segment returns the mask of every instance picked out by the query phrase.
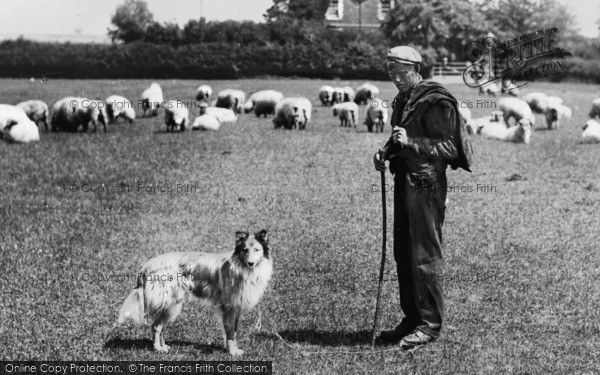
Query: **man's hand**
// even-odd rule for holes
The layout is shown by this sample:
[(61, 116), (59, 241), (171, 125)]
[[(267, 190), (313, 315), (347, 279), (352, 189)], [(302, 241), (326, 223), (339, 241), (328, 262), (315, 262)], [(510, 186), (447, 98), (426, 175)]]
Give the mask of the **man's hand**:
[(392, 137), (394, 145), (401, 145), (399, 146), (404, 147), (409, 144), (407, 135), (406, 130), (407, 129), (397, 126), (393, 127)]
[(375, 169), (380, 172), (384, 172), (386, 169), (385, 160), (386, 156), (384, 152), (383, 155), (383, 160), (380, 156), (380, 152), (376, 152), (373, 159)]

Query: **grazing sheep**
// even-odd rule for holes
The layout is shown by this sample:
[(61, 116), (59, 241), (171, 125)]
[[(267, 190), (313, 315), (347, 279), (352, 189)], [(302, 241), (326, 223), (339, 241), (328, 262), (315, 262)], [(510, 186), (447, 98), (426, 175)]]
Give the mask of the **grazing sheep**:
[(106, 123), (108, 118), (106, 110), (106, 103), (99, 100), (92, 100), (85, 98), (68, 97), (60, 100), (54, 104), (52, 112), (52, 118), (51, 125), (52, 131), (62, 130), (76, 133), (81, 125), (83, 132), (87, 132), (90, 122), (94, 127), (93, 132), (96, 132), (98, 123), (102, 124), (105, 132), (107, 131)]
[(49, 115), (49, 110), (48, 105), (44, 102), (40, 100), (29, 100), (17, 104), (16, 106), (22, 108), (30, 119), (37, 125), (41, 122), (44, 126), (46, 131), (48, 131), (48, 126), (47, 119)]
[(205, 114), (195, 118), (191, 128), (193, 130), (218, 130), (220, 127), (220, 122), (216, 116), (209, 114)]
[(597, 98), (592, 101), (592, 105), (589, 115), (590, 118), (600, 120), (600, 98)]
[(245, 99), (245, 93), (239, 90), (230, 89), (226, 89), (218, 93), (217, 100), (215, 104), (216, 107), (232, 109), (231, 110), (238, 114), (241, 114), (244, 105)]
[(196, 100), (201, 101), (210, 101), (210, 98), (212, 94), (212, 88), (208, 85), (202, 85), (197, 89)]
[(357, 88), (356, 94), (354, 97), (354, 102), (357, 104), (367, 104), (371, 100), (379, 97), (380, 91), (375, 85), (369, 83), (365, 83)]
[(112, 95), (106, 99), (107, 106), (106, 108), (107, 116), (108, 114), (109, 123), (115, 123), (118, 119), (120, 117), (132, 124), (136, 116), (135, 111), (131, 102), (127, 99), (121, 96), (116, 95)]
[(34, 141), (39, 141), (40, 139), (38, 127), (34, 122), (29, 119), (27, 119), (20, 122), (12, 122), (6, 126), (4, 128), (2, 132), (7, 140), (11, 142), (28, 143)]
[(262, 90), (264, 91), (259, 91), (251, 95), (246, 102), (244, 108), (245, 113), (250, 113), (253, 109), (257, 117), (264, 115), (265, 119), (269, 115), (274, 115), (276, 106), (279, 101), (283, 100), (284, 97), (282, 93), (274, 90)]
[(333, 105), (344, 102), (344, 89), (340, 87), (335, 87), (334, 90), (331, 103)]
[(188, 108), (184, 105), (182, 101), (174, 100), (170, 100), (166, 102), (165, 109), (165, 123), (167, 126), (167, 132), (174, 131), (177, 126), (182, 133), (186, 128), (189, 124), (189, 112)]
[(487, 138), (500, 140), (508, 142), (521, 143), (529, 144), (532, 128), (530, 121), (524, 118), (517, 123), (518, 126), (508, 127), (503, 123), (497, 122), (491, 122), (484, 126), (478, 130), (479, 134)]
[(163, 92), (160, 86), (156, 83), (152, 83), (151, 86), (142, 93), (142, 102), (143, 116), (145, 116), (147, 110), (151, 110), (151, 116), (158, 116), (158, 109), (162, 106), (164, 101), (164, 97)]
[(494, 96), (498, 95), (501, 91), (497, 84), (493, 82), (489, 82), (479, 86), (479, 94), (481, 95), (485, 95)]
[(548, 100), (548, 96), (544, 93), (540, 92), (534, 92), (526, 94), (522, 99), (530, 106), (531, 110), (535, 113), (540, 113), (538, 114), (544, 113), (545, 109), (546, 109)]
[(333, 116), (339, 117), (341, 126), (346, 127), (350, 127), (354, 126), (356, 129), (356, 123), (359, 116), (358, 111), (358, 105), (353, 102), (345, 102), (343, 103), (339, 103), (333, 106)]
[(479, 118), (474, 119), (470, 119), (466, 124), (466, 128), (469, 135), (478, 134), (480, 133), (480, 129), (487, 125), (491, 123), (499, 123), (505, 127), (507, 127), (503, 119), (503, 115), (501, 111), (493, 111), (491, 115)]
[(517, 97), (519, 95), (520, 91), (515, 84), (511, 81), (502, 81), (502, 94), (508, 94), (508, 95)]
[(347, 86), (346, 86), (342, 88), (344, 92), (343, 99), (344, 102), (351, 102), (353, 99), (355, 95), (354, 91), (351, 87)]
[(558, 97), (548, 97), (547, 104), (544, 114), (546, 120), (547, 128), (550, 129), (558, 129), (560, 126), (562, 118), (570, 119), (572, 114), (570, 108), (566, 106), (562, 105), (562, 99)]
[(291, 98), (286, 98), (279, 102), (276, 108), (276, 113), (273, 122), (275, 128), (284, 127), (287, 129), (294, 129), (297, 127), (301, 130), (305, 129), (306, 125), (310, 121), (312, 112), (312, 105), (310, 101), (303, 97), (293, 97)]
[(221, 123), (231, 122), (232, 123), (237, 121), (237, 116), (232, 110), (224, 108), (212, 107), (208, 107), (206, 103), (201, 103), (200, 108), (200, 115), (209, 114), (215, 116), (219, 121)]
[(522, 118), (528, 119), (532, 125), (535, 125), (535, 117), (531, 109), (527, 103), (521, 99), (517, 98), (509, 97), (505, 97), (499, 100), (499, 110), (502, 111), (504, 119), (507, 124), (512, 125), (510, 119), (513, 118), (515, 122), (519, 122)]
[(330, 86), (329, 85), (325, 85), (320, 88), (319, 93), (319, 98), (323, 106), (327, 106), (332, 105), (334, 89)]
[(581, 143), (600, 143), (600, 123), (594, 119), (589, 119), (583, 127), (583, 131)]
[(375, 127), (375, 132), (383, 132), (385, 124), (387, 123), (388, 115), (387, 107), (385, 109), (383, 100), (375, 98), (377, 99), (372, 99), (367, 111), (367, 116), (364, 123), (367, 127), (369, 132), (373, 132), (373, 127)]

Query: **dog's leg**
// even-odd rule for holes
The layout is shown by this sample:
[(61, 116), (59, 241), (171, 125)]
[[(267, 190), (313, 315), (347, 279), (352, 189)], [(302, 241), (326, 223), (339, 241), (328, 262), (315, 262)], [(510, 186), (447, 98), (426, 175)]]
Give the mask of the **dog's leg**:
[(225, 330), (226, 340), (226, 348), (232, 356), (239, 356), (245, 352), (237, 347), (236, 332), (237, 325), (239, 317), (239, 313), (236, 308), (228, 307), (223, 307), (222, 312), (223, 325)]
[(164, 339), (162, 336), (163, 327), (163, 323), (161, 322), (156, 322), (152, 325), (153, 337), (153, 341), (154, 349), (159, 352), (167, 352), (168, 348), (164, 347)]
[(254, 328), (258, 331), (260, 331), (262, 326), (262, 316), (260, 307), (256, 310), (258, 310), (258, 319), (256, 323)]

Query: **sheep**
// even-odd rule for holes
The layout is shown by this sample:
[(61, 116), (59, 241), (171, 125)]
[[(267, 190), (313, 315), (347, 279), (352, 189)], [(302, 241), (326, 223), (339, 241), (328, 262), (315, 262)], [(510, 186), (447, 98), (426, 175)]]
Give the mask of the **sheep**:
[(196, 96), (196, 100), (201, 101), (210, 101), (210, 98), (212, 94), (212, 88), (208, 85), (202, 85), (198, 87)]
[(13, 142), (24, 143), (28, 143), (34, 141), (40, 141), (38, 126), (28, 118), (20, 122), (12, 122), (3, 128), (3, 132), (7, 140)]
[(466, 128), (469, 135), (478, 134), (480, 133), (480, 129), (487, 125), (491, 123), (499, 123), (505, 127), (507, 127), (503, 119), (503, 115), (501, 111), (493, 111), (490, 116), (473, 119), (468, 120), (466, 124)]
[(49, 114), (49, 110), (48, 105), (44, 102), (40, 100), (29, 100), (17, 104), (16, 106), (22, 108), (26, 113), (29, 118), (37, 125), (41, 122), (44, 126), (46, 131), (48, 131), (48, 125), (47, 121)]
[(53, 106), (51, 126), (53, 131), (62, 130), (76, 133), (81, 125), (83, 132), (87, 132), (90, 122), (94, 127), (93, 132), (96, 132), (98, 123), (102, 124), (106, 134), (107, 129), (106, 124), (108, 117), (106, 110), (106, 103), (99, 100), (92, 100), (85, 98), (68, 97), (60, 100)]
[(286, 98), (279, 102), (276, 108), (276, 113), (273, 122), (276, 129), (283, 126), (287, 129), (293, 129), (297, 127), (301, 130), (305, 129), (306, 125), (310, 121), (312, 112), (312, 105), (310, 101), (303, 97), (292, 97), (290, 98)]
[(166, 102), (165, 109), (165, 123), (167, 126), (167, 132), (175, 130), (175, 127), (179, 127), (179, 131), (183, 132), (189, 124), (189, 112), (188, 108), (184, 105), (182, 101), (176, 100), (170, 100)]
[(592, 101), (592, 107), (589, 113), (589, 117), (592, 119), (600, 120), (600, 98), (597, 98)]
[(597, 120), (593, 119), (589, 119), (583, 127), (583, 131), (581, 143), (600, 143), (600, 124)]
[(244, 105), (244, 112), (249, 114), (253, 109), (257, 117), (264, 115), (265, 119), (269, 115), (274, 115), (276, 106), (279, 101), (283, 100), (284, 97), (282, 93), (274, 90), (263, 90), (255, 93), (250, 96)]
[(480, 95), (484, 95), (495, 96), (501, 92), (501, 91), (497, 84), (493, 82), (488, 82), (478, 87), (480, 88), (479, 89), (479, 93)]
[(379, 97), (380, 91), (375, 85), (369, 83), (365, 83), (357, 88), (356, 94), (354, 97), (354, 102), (357, 104), (367, 104), (369, 100), (375, 99)]
[(518, 88), (512, 81), (508, 80), (503, 80), (502, 84), (502, 88), (501, 90), (502, 94), (508, 94), (508, 95), (517, 97), (519, 95), (520, 91)]
[(333, 92), (331, 104), (333, 105), (344, 102), (344, 89), (340, 87), (335, 87)]
[(200, 108), (200, 115), (208, 114), (212, 115), (216, 117), (220, 123), (230, 122), (232, 123), (237, 121), (237, 116), (232, 110), (224, 108), (212, 107), (208, 107), (206, 103), (201, 103)]
[(524, 95), (523, 99), (530, 107), (533, 112), (539, 114), (544, 113), (547, 106), (548, 97), (545, 93), (539, 92), (534, 92)]
[(220, 92), (219, 91), (215, 107), (226, 108), (233, 110), (237, 114), (243, 113), (242, 112), (245, 100), (245, 94), (243, 91), (231, 89), (227, 89)]
[(158, 116), (158, 109), (163, 106), (164, 98), (163, 92), (160, 86), (156, 83), (152, 83), (151, 86), (142, 93), (142, 102), (143, 116), (145, 116), (147, 110), (150, 110), (151, 116)]
[(343, 99), (344, 102), (351, 102), (353, 99), (355, 95), (354, 91), (351, 87), (347, 86), (346, 86), (342, 88), (344, 92)]
[(558, 97), (552, 96), (547, 98), (547, 106), (544, 111), (544, 115), (546, 120), (547, 128), (550, 129), (557, 129), (560, 127), (560, 123), (563, 117), (568, 119), (571, 118), (572, 113), (570, 108), (566, 106), (562, 105), (562, 99)]
[(194, 122), (191, 128), (193, 130), (218, 130), (221, 124), (217, 117), (211, 114), (205, 114), (195, 118)]
[(333, 106), (333, 116), (339, 117), (340, 121), (340, 125), (344, 127), (350, 127), (354, 126), (356, 129), (356, 123), (359, 116), (358, 111), (358, 104), (351, 102), (346, 102), (342, 103), (339, 103)]
[(472, 114), (470, 110), (466, 105), (466, 103), (462, 102), (458, 104), (458, 111), (460, 114), (462, 119), (465, 124), (469, 122), (472, 118)]
[(531, 109), (527, 103), (521, 99), (517, 98), (509, 97), (505, 97), (499, 100), (499, 110), (502, 111), (504, 119), (508, 125), (512, 125), (510, 119), (514, 117), (515, 123), (524, 118), (528, 119), (532, 125), (535, 125), (535, 117), (533, 114)]
[(517, 124), (517, 126), (507, 127), (504, 123), (498, 122), (490, 122), (478, 130), (478, 133), (487, 138), (500, 140), (508, 142), (521, 143), (530, 144), (531, 128), (531, 122), (525, 118), (521, 118)]
[(385, 124), (387, 123), (388, 116), (388, 112), (386, 106), (385, 108), (383, 100), (376, 98), (377, 99), (372, 99), (367, 111), (367, 116), (364, 123), (367, 127), (369, 132), (373, 132), (373, 126), (375, 126), (375, 132), (383, 132)]
[(106, 99), (107, 106), (106, 109), (109, 121), (109, 123), (113, 123), (117, 122), (118, 118), (120, 117), (132, 124), (136, 116), (135, 111), (131, 102), (127, 99), (121, 96), (116, 95), (112, 95)]
[(325, 85), (320, 88), (319, 93), (319, 98), (323, 106), (327, 106), (332, 105), (334, 89), (330, 86), (329, 85)]
[(6, 127), (22, 122), (31, 121), (23, 108), (11, 105), (5, 104), (0, 104), (0, 132), (3, 132)]

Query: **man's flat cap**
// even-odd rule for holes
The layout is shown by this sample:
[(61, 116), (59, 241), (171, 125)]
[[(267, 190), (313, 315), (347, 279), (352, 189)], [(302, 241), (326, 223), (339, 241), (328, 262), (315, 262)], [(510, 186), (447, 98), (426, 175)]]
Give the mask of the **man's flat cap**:
[(413, 48), (408, 46), (399, 46), (393, 48), (389, 50), (387, 55), (387, 59), (405, 64), (409, 64), (413, 65), (422, 63), (422, 58), (419, 52)]

